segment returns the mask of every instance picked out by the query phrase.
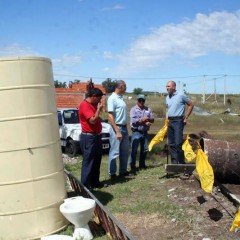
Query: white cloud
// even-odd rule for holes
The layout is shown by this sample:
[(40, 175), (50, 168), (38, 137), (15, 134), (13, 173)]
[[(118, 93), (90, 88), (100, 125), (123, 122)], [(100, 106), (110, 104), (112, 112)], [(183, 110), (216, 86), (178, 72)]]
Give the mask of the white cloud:
[(106, 59), (112, 59), (113, 57), (112, 53), (109, 51), (104, 51), (103, 54), (103, 58)]
[(30, 47), (23, 47), (17, 43), (13, 43), (13, 44), (5, 46), (4, 47), (0, 49), (0, 56), (3, 57), (10, 57), (27, 56), (39, 56), (39, 54), (31, 49)]
[(73, 55), (65, 54), (60, 58), (54, 58), (52, 59), (53, 67), (53, 72), (57, 75), (65, 75), (69, 77), (72, 75), (73, 75), (73, 71), (74, 67), (76, 67), (78, 68), (79, 66), (83, 61), (82, 57), (78, 55)]
[(103, 70), (103, 72), (109, 72), (110, 68), (109, 67), (105, 67)]
[(116, 5), (109, 7), (105, 7), (101, 10), (103, 11), (118, 10), (122, 10), (126, 8), (122, 5), (116, 4)]
[[(23, 47), (17, 43), (15, 43), (4, 47), (0, 49), (0, 57), (9, 57), (28, 56), (39, 56), (37, 57), (43, 56), (38, 53), (34, 51), (29, 47)], [(65, 68), (69, 67), (82, 63), (82, 57), (78, 55), (73, 55), (65, 54), (60, 58), (55, 58), (51, 59), (54, 65), (59, 68)]]
[(52, 59), (53, 63), (60, 66), (65, 67), (67, 67), (75, 65), (82, 63), (82, 57), (78, 55), (73, 55), (65, 54), (60, 58), (58, 58)]
[(176, 24), (165, 25), (155, 29), (152, 29), (149, 35), (142, 36), (131, 44), (129, 48), (122, 53), (118, 55), (118, 58), (120, 63), (116, 72), (120, 73), (124, 70), (125, 73), (135, 72), (159, 66), (165, 60), (172, 57), (179, 57), (185, 60), (192, 60), (198, 57), (218, 52), (226, 54), (236, 55), (240, 55), (240, 13), (239, 11), (235, 13), (221, 12), (214, 12), (208, 15), (198, 13), (193, 21), (185, 20), (182, 23)]

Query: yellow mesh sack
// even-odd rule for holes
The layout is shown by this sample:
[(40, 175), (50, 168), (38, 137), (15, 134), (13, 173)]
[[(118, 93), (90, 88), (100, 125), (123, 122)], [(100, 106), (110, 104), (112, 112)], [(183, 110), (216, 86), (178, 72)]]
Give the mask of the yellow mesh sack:
[(209, 163), (208, 158), (208, 157), (203, 151), (199, 144), (199, 148), (197, 152), (196, 163), (196, 170), (199, 176), (201, 185), (201, 188), (205, 191), (209, 193), (212, 192), (213, 185), (214, 181), (214, 175), (212, 167)]
[(186, 158), (187, 162), (190, 162), (196, 158), (196, 155), (193, 150), (192, 147), (189, 142), (190, 137), (187, 134), (187, 137), (182, 146), (182, 150), (184, 151), (185, 160)]
[(239, 208), (234, 219), (231, 227), (229, 231), (231, 232), (235, 230), (236, 228), (240, 228), (240, 208)]
[(166, 134), (168, 128), (169, 120), (166, 119), (165, 124), (159, 131), (151, 141), (148, 147), (148, 150), (151, 151), (153, 146), (158, 143), (162, 141), (163, 141), (164, 138)]

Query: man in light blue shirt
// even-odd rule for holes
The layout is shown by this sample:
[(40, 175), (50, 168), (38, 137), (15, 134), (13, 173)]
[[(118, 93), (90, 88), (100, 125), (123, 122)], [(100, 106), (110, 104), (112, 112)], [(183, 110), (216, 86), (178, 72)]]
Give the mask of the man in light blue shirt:
[(112, 180), (116, 177), (117, 166), (116, 162), (116, 158), (119, 157), (119, 176), (126, 176), (129, 174), (127, 171), (128, 156), (129, 148), (129, 139), (127, 127), (127, 106), (123, 99), (123, 95), (126, 90), (126, 83), (122, 80), (117, 80), (115, 90), (108, 99), (107, 103), (108, 113), (108, 120), (112, 127), (110, 130), (110, 143), (109, 158), (109, 162), (108, 171)]
[[(177, 91), (176, 88), (176, 83), (173, 81), (169, 81), (166, 86), (168, 94), (166, 98), (166, 117), (169, 121), (168, 129), (167, 134), (168, 139), (168, 143), (170, 150), (171, 160), (172, 164), (184, 164), (185, 162), (184, 157), (184, 153), (182, 149), (184, 124), (185, 126), (194, 106), (192, 102), (189, 97), (184, 94)], [(186, 104), (188, 107), (185, 115), (185, 108)]]

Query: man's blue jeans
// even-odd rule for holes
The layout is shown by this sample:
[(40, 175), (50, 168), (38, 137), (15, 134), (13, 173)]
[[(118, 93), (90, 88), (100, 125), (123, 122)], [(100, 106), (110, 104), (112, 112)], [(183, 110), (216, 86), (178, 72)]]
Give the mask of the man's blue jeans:
[(182, 119), (178, 120), (170, 120), (169, 123), (167, 135), (168, 139), (168, 143), (170, 151), (171, 159), (172, 164), (184, 164), (185, 162), (184, 157), (184, 153), (182, 149), (183, 138), (183, 134), (184, 124)]
[(131, 144), (131, 150), (130, 161), (129, 161), (131, 169), (134, 170), (136, 167), (136, 160), (137, 152), (139, 144), (140, 144), (140, 149), (139, 164), (139, 168), (141, 168), (145, 167), (145, 161), (148, 149), (148, 137), (147, 132), (141, 132), (135, 131), (132, 133)]
[(101, 136), (99, 135), (91, 135), (81, 134), (80, 137), (80, 143), (81, 149), (83, 156), (82, 166), (81, 173), (81, 181), (84, 186), (88, 187), (88, 188), (97, 186), (99, 183), (100, 173), (100, 169), (102, 154), (102, 145)]
[(121, 132), (122, 136), (123, 137), (121, 141), (118, 140), (114, 131), (112, 127), (110, 129), (110, 141), (109, 160), (108, 169), (109, 175), (115, 175), (117, 170), (117, 167), (116, 158), (119, 157), (119, 174), (122, 175), (126, 173), (127, 172), (127, 168), (129, 152), (129, 139), (127, 127), (118, 127)]

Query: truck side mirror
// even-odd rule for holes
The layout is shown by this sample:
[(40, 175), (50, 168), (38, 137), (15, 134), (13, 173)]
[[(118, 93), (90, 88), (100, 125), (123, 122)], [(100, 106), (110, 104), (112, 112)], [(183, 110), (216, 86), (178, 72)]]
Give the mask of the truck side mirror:
[(58, 122), (59, 126), (62, 126), (62, 116), (60, 112), (58, 112)]

